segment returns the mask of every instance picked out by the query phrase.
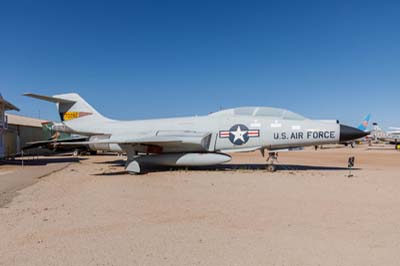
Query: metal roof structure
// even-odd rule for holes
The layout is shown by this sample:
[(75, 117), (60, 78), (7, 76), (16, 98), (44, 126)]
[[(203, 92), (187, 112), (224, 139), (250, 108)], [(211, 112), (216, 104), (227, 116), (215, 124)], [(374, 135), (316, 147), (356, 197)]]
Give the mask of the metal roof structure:
[(20, 111), (20, 109), (14, 105), (4, 99), (0, 93), (0, 104), (3, 104), (4, 106), (4, 111), (14, 110), (16, 111)]
[(11, 125), (29, 126), (32, 127), (42, 127), (42, 123), (48, 122), (47, 120), (43, 120), (35, 118), (28, 117), (11, 114), (7, 114), (8, 120), (8, 124)]

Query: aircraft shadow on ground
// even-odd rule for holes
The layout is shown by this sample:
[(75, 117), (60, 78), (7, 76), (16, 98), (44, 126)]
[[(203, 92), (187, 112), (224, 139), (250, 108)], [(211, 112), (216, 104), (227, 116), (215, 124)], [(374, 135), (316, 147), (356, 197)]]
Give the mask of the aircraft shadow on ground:
[[(219, 171), (242, 170), (266, 170), (267, 164), (227, 164), (225, 165), (208, 166), (184, 168), (182, 169), (195, 170)], [(291, 164), (275, 164), (276, 170), (279, 171), (294, 171), (317, 170), (322, 170), (329, 171), (340, 170), (344, 171), (349, 169), (346, 167), (320, 166), (303, 165)], [(359, 170), (358, 168), (354, 168), (351, 170)]]
[(70, 157), (63, 157), (61, 158), (47, 158), (29, 159), (27, 158), (23, 159), (23, 163), (21, 158), (20, 158), (13, 160), (2, 160), (0, 161), (0, 165), (22, 165), (22, 163), (27, 166), (44, 165), (58, 163), (67, 163), (78, 162), (82, 160), (87, 160), (86, 158)]
[[(145, 169), (145, 173), (157, 172), (180, 171), (231, 171), (245, 170), (256, 171), (266, 171), (266, 164), (224, 164), (222, 165), (207, 166), (195, 167), (156, 167), (152, 168), (148, 167)], [(276, 171), (305, 171), (309, 170), (332, 171), (347, 171), (350, 170), (346, 167), (324, 166), (301, 165), (295, 164), (276, 164)], [(127, 174), (127, 171), (117, 171), (113, 172), (98, 173), (94, 175), (116, 175)], [(122, 160), (115, 161), (105, 162), (114, 166), (123, 166), (126, 162)], [(360, 170), (360, 168), (352, 168), (352, 171)]]
[(104, 161), (98, 162), (94, 162), (94, 164), (109, 164), (115, 166), (122, 166), (120, 165), (124, 166), (126, 164), (126, 160), (122, 159), (117, 159), (119, 160)]

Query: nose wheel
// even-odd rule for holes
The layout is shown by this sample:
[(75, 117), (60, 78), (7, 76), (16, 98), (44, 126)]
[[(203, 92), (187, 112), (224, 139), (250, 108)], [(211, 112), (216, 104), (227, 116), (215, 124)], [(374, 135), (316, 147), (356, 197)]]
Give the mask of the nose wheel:
[(277, 169), (276, 165), (273, 163), (278, 162), (278, 153), (276, 152), (270, 152), (266, 161), (269, 162), (271, 162), (266, 166), (266, 170), (269, 172), (275, 172)]

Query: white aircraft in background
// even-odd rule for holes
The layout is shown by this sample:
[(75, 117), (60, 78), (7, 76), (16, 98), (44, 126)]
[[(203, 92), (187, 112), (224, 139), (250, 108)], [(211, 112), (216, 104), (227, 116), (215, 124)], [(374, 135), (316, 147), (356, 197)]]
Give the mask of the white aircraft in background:
[(373, 123), (373, 131), (371, 132), (371, 136), (372, 136), (374, 140), (385, 142), (387, 143), (396, 145), (400, 143), (400, 128), (398, 127), (389, 127), (389, 131), (386, 131), (379, 127), (377, 123)]

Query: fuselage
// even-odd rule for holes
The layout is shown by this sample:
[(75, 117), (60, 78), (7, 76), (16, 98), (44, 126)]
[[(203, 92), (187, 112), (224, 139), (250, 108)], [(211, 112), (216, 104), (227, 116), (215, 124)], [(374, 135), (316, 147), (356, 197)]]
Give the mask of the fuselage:
[[(64, 122), (66, 126), (77, 132), (95, 135), (103, 135), (108, 136), (110, 140), (128, 137), (132, 139), (150, 136), (155, 136), (163, 134), (185, 132), (202, 132), (211, 133), (211, 137), (210, 144), (207, 151), (211, 152), (248, 151), (263, 148), (271, 150), (313, 145), (319, 145), (339, 142), (340, 126), (336, 120), (285, 119), (280, 117), (269, 117), (245, 115), (237, 115), (221, 114), (217, 113), (205, 116), (201, 116), (174, 118), (127, 121), (108, 120), (101, 123), (93, 124), (89, 116), (80, 119)], [(165, 150), (162, 152), (177, 152), (200, 151), (198, 150), (187, 150), (188, 148), (173, 147), (172, 150)], [(118, 149), (118, 145), (113, 145), (114, 149)]]

